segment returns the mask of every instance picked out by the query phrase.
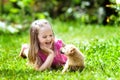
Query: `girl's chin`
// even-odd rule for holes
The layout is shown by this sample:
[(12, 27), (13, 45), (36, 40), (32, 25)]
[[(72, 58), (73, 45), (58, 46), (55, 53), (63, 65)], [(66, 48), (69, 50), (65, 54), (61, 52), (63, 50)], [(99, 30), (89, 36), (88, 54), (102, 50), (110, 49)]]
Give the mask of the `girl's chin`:
[(52, 47), (52, 44), (49, 44), (45, 46), (48, 47), (46, 48), (52, 49), (53, 45)]
[(52, 49), (52, 46), (46, 46), (47, 48)]

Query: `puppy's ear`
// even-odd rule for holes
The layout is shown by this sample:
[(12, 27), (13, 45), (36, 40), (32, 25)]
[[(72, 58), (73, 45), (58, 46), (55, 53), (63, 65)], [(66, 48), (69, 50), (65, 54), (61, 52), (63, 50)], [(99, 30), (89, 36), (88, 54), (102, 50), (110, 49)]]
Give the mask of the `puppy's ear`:
[(70, 51), (70, 53), (75, 53), (75, 48), (72, 48)]

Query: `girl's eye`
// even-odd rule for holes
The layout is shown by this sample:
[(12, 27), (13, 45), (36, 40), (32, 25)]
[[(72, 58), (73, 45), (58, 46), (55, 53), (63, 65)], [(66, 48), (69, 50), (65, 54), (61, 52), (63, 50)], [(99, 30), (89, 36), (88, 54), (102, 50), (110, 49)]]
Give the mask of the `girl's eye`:
[(43, 38), (47, 38), (47, 36), (43, 36)]
[(42, 38), (53, 37), (52, 33), (51, 35), (47, 36), (43, 36)]
[(50, 35), (51, 38), (53, 35)]

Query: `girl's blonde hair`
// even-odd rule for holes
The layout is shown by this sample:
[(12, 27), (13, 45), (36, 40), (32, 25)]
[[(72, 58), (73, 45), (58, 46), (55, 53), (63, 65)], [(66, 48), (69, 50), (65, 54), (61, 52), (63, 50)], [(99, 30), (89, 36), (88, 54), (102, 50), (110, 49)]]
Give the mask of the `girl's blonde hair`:
[(40, 31), (41, 26), (42, 27), (46, 27), (44, 26), (49, 27), (52, 29), (52, 28), (48, 21), (44, 19), (40, 19), (42, 20), (36, 20), (31, 24), (30, 33), (30, 46), (29, 50), (28, 55), (29, 62), (34, 64), (37, 58), (38, 51), (40, 50), (39, 42), (38, 37), (38, 35)]

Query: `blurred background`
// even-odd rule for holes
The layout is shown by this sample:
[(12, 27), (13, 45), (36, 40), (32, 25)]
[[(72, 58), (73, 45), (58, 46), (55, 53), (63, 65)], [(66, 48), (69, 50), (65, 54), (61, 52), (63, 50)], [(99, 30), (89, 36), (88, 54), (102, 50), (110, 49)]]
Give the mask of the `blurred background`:
[(120, 22), (120, 0), (0, 0), (0, 33), (17, 33), (21, 31), (19, 30), (23, 30), (28, 28), (30, 24), (33, 20), (38, 19), (45, 18), (51, 20), (58, 20), (66, 22), (71, 21), (75, 21), (81, 24), (90, 24), (107, 25), (112, 25), (113, 27), (118, 26), (119, 26)]
[[(120, 80), (120, 0), (0, 0), (0, 80), (87, 80)], [(55, 35), (58, 39), (62, 39), (66, 44), (72, 44), (76, 45), (79, 49), (85, 56), (85, 64), (86, 66), (83, 72), (69, 72), (66, 74), (62, 75), (61, 72), (62, 68), (57, 70), (48, 70), (44, 72), (40, 72), (33, 70), (34, 69), (30, 66), (26, 66), (27, 60), (28, 59), (24, 60), (18, 56), (21, 49), (22, 44), (27, 43), (29, 44), (29, 29), (31, 22), (37, 19), (43, 19), (43, 18), (47, 19), (52, 25)]]

